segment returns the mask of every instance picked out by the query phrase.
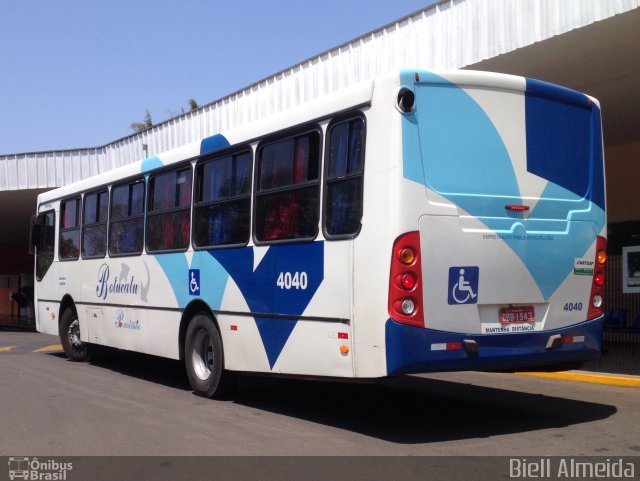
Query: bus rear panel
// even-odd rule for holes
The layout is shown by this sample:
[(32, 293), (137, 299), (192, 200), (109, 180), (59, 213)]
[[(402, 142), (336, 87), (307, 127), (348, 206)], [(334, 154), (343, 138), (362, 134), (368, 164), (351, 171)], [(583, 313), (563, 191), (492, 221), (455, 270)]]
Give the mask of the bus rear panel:
[[(402, 114), (403, 181), (411, 198), (401, 201), (401, 210), (409, 211), (415, 220), (414, 231), (399, 237), (392, 248), (388, 321), (385, 330), (388, 374), (442, 370), (494, 370), (560, 366), (565, 363), (586, 361), (599, 356), (602, 334), (602, 290), (606, 252), (606, 232), (603, 159), (600, 111), (597, 102), (584, 94), (532, 79), (491, 74), (403, 72), (400, 87), (415, 94), (412, 109)], [(425, 196), (415, 194), (415, 183), (423, 187)]]

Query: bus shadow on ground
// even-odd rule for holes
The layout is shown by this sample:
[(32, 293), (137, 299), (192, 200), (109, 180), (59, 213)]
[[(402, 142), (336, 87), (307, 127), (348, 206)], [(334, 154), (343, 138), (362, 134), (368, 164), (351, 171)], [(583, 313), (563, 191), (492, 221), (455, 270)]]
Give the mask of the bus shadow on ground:
[[(615, 406), (546, 395), (411, 376), (403, 376), (368, 384), (344, 382), (318, 381), (252, 376), (239, 376), (239, 391), (230, 399), (234, 404), (350, 431), (394, 443), (413, 444), (478, 438), (564, 427), (605, 419), (615, 414), (618, 410)], [(191, 391), (183, 363), (177, 361), (125, 351), (108, 350), (91, 363), (97, 368), (107, 369), (128, 376), (185, 391)], [(62, 353), (51, 353), (57, 357), (65, 357)], [(211, 400), (212, 406), (219, 401)]]
[[(183, 363), (174, 360), (128, 351), (122, 351), (111, 348), (101, 348), (90, 362), (93, 367), (110, 370), (123, 375), (181, 390), (191, 390)], [(67, 356), (61, 352), (49, 353), (49, 355), (67, 360)]]
[(326, 383), (314, 381), (280, 380), (276, 389), (242, 390), (234, 401), (239, 404), (342, 429), (394, 443), (413, 444), (479, 438), (562, 427), (605, 419), (615, 414), (618, 410), (615, 406), (509, 390), (409, 376), (405, 376), (371, 384)]

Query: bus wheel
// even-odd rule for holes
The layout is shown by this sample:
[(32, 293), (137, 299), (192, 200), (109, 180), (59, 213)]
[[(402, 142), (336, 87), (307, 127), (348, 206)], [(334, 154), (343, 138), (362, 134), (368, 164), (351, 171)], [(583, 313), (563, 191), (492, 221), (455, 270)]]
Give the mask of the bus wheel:
[(59, 329), (59, 333), (62, 346), (69, 359), (76, 362), (84, 362), (89, 360), (90, 356), (90, 347), (88, 343), (80, 341), (80, 329), (78, 317), (74, 309), (66, 309), (61, 318)]
[(232, 374), (224, 369), (222, 341), (218, 330), (210, 316), (205, 313), (199, 313), (194, 316), (188, 327), (185, 340), (185, 361), (188, 377), (192, 388), (197, 395), (210, 398), (223, 398), (231, 394), (235, 385), (235, 380)]

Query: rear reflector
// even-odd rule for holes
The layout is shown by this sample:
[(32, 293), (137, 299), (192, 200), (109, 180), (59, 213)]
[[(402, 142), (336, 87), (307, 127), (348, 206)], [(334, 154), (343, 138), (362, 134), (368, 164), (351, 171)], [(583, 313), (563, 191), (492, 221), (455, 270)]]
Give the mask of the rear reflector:
[(566, 336), (561, 339), (562, 344), (583, 343), (585, 340), (585, 336)]
[(460, 342), (453, 342), (451, 343), (437, 343), (431, 344), (431, 351), (444, 351), (461, 350), (462, 348), (462, 343)]

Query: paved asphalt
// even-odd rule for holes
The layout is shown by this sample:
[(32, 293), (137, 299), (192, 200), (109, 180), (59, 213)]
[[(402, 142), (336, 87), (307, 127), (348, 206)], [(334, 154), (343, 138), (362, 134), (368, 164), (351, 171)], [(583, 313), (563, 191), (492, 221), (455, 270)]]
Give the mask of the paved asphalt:
[(0, 330), (0, 456), (157, 455), (400, 455), (564, 456), (581, 455), (610, 456), (640, 456), (640, 389), (493, 373), (444, 373), (396, 378), (373, 384), (362, 384), (255, 378), (242, 378), (241, 389), (232, 401), (216, 401), (199, 398), (191, 392), (183, 367), (179, 362), (124, 352), (114, 352), (99, 362), (88, 364), (69, 362), (60, 351), (57, 338), (42, 334), (4, 330)]

